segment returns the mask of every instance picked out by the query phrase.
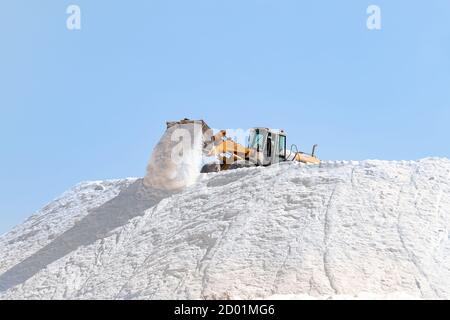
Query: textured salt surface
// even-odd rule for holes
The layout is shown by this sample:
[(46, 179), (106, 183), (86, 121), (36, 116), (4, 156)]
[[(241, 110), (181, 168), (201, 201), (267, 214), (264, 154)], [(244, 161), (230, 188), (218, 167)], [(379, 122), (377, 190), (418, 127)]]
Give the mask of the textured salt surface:
[[(405, 298), (450, 298), (450, 161), (446, 159), (425, 159), (420, 161), (400, 161), (326, 162), (317, 167), (288, 163), (267, 168), (253, 168), (201, 175), (196, 184), (178, 193), (162, 193), (147, 189), (147, 195), (131, 192), (140, 180), (133, 179), (79, 184), (25, 222), (0, 238), (0, 292), (0, 299), (137, 299), (288, 298)], [(64, 236), (68, 232), (79, 245), (76, 249), (72, 242), (50, 259), (46, 247), (64, 248)], [(91, 219), (98, 226), (106, 222), (107, 228), (87, 228), (84, 219)], [(122, 214), (126, 215), (111, 223), (106, 220)], [(87, 243), (77, 238), (90, 239)], [(28, 260), (28, 268), (22, 267)]]

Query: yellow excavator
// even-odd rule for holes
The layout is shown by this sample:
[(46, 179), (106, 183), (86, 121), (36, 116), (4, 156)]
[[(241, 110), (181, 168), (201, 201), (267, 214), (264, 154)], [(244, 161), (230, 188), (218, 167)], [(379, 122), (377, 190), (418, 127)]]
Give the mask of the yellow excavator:
[(196, 120), (182, 119), (184, 120), (173, 122), (167, 122), (167, 129), (173, 126), (193, 123), (201, 126), (203, 131), (203, 151), (207, 156), (214, 157), (219, 161), (215, 163), (204, 165), (201, 171), (203, 173), (215, 172), (246, 167), (261, 166), (269, 166), (273, 164), (288, 161), (295, 161), (308, 164), (319, 164), (320, 160), (315, 156), (317, 145), (314, 145), (310, 154), (299, 151), (296, 145), (293, 143), (288, 151), (287, 146), (287, 133), (283, 130), (277, 130), (261, 127), (257, 127), (250, 129), (248, 138), (247, 147), (227, 137), (227, 132), (222, 130), (215, 134), (209, 126), (202, 120)]

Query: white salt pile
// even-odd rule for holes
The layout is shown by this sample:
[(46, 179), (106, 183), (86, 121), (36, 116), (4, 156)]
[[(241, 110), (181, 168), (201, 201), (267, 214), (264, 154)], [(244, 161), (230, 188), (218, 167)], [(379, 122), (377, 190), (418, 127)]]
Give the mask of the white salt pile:
[[(0, 238), (0, 299), (266, 299), (405, 299), (409, 298), (450, 299), (450, 159), (429, 158), (418, 161), (328, 161), (314, 167), (290, 162), (269, 167), (247, 168), (202, 175), (193, 186), (165, 198), (153, 206), (139, 197), (129, 197), (139, 180), (98, 181), (79, 185)], [(99, 236), (98, 230), (104, 230), (102, 223), (120, 226)], [(154, 173), (161, 178), (166, 167)], [(81, 246), (73, 249), (73, 242), (82, 242)], [(150, 181), (159, 182), (151, 176)]]

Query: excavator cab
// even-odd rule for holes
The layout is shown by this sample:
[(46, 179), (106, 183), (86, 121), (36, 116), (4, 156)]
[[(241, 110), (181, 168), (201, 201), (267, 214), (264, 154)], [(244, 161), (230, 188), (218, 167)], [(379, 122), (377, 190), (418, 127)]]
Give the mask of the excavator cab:
[(267, 166), (279, 162), (286, 161), (287, 157), (286, 142), (286, 134), (282, 131), (273, 130), (266, 128), (252, 128), (250, 132), (248, 143), (248, 148), (256, 151), (256, 162), (261, 165)]

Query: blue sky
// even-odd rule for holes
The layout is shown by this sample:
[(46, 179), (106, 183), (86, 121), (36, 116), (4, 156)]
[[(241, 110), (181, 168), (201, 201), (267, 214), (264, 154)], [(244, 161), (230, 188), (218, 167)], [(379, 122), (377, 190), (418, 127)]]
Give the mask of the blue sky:
[[(204, 118), (213, 128), (246, 128), (254, 126), (278, 127), (287, 130), (289, 142), (298, 144), (308, 150), (313, 143), (319, 143), (319, 156), (324, 159), (416, 159), (429, 156), (450, 156), (450, 7), (450, 2), (442, 0), (420, 1), (384, 1), (212, 0), (137, 0), (133, 1), (43, 0), (39, 1), (5, 0), (1, 2), (0, 19), (1, 48), (0, 53), (0, 233), (5, 232), (74, 184), (83, 181), (143, 175), (151, 150), (163, 132), (165, 121), (183, 118)], [(71, 4), (79, 5), (82, 12), (82, 31), (69, 31), (66, 27), (66, 7)], [(382, 31), (369, 31), (366, 27), (366, 8), (371, 4), (379, 5), (382, 11)]]

